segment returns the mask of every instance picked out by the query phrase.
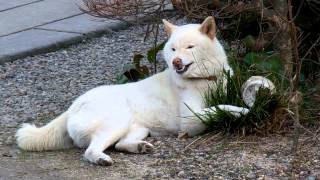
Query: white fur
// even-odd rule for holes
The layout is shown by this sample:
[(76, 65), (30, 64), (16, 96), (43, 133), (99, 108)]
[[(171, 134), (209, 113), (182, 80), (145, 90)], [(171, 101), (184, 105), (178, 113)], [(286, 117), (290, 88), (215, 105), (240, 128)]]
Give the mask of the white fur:
[[(137, 153), (151, 152), (153, 146), (149, 143), (142, 140), (149, 135), (161, 135), (176, 134), (180, 131), (187, 132), (189, 136), (193, 136), (203, 132), (206, 129), (200, 120), (182, 117), (189, 117), (193, 115), (189, 108), (196, 112), (200, 112), (205, 108), (204, 105), (202, 95), (207, 89), (208, 85), (208, 81), (204, 79), (195, 80), (189, 78), (196, 77), (206, 77), (213, 75), (219, 78), (223, 78), (222, 74), (223, 68), (232, 71), (228, 64), (226, 55), (219, 41), (215, 37), (213, 40), (199, 31), (200, 24), (191, 24), (183, 26), (175, 27), (169, 39), (164, 48), (164, 56), (169, 68), (163, 72), (136, 83), (130, 83), (122, 85), (102, 86), (92, 89), (75, 100), (69, 109), (60, 117), (54, 120), (44, 127), (38, 128), (27, 124), (17, 131), (17, 143), (20, 148), (28, 150), (44, 150), (62, 148), (69, 146), (68, 137), (70, 136), (76, 146), (81, 147), (87, 147), (85, 154), (85, 158), (91, 162), (103, 165), (111, 165), (112, 159), (103, 152), (109, 146), (116, 143), (115, 148), (119, 150)], [(172, 60), (177, 57), (182, 59), (183, 64), (194, 62), (190, 67), (188, 71), (181, 75), (176, 73), (172, 66)], [(193, 45), (193, 48), (187, 49), (187, 45)], [(172, 51), (173, 46), (176, 50)]]
[(19, 147), (23, 149), (36, 151), (49, 150), (64, 148), (67, 148), (72, 146), (71, 140), (68, 136), (66, 126), (66, 113), (64, 113), (51, 122), (45, 126), (41, 128), (37, 128), (36, 126), (28, 124), (23, 124), (21, 128), (18, 130), (16, 134), (17, 140)]

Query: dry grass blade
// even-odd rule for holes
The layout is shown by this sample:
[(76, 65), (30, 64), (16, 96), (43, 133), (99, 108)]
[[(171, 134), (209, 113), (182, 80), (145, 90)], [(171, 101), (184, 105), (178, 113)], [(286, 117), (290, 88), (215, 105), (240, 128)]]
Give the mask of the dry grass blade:
[(189, 148), (191, 148), (191, 146), (199, 147), (198, 146), (200, 145), (207, 144), (207, 141), (212, 140), (220, 136), (223, 133), (214, 133), (210, 132), (210, 133), (205, 134), (199, 137), (193, 141), (185, 147), (185, 150)]

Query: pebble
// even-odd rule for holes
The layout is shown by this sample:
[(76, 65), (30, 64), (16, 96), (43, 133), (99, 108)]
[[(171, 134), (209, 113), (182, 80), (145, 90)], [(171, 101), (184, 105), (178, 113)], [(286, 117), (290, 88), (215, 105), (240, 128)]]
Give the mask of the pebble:
[(250, 179), (256, 179), (256, 174), (253, 172), (249, 172), (247, 176), (246, 177)]
[(316, 177), (314, 176), (309, 176), (308, 175), (307, 180), (316, 180)]
[(185, 172), (184, 171), (180, 171), (177, 175), (178, 177), (182, 177), (185, 176)]

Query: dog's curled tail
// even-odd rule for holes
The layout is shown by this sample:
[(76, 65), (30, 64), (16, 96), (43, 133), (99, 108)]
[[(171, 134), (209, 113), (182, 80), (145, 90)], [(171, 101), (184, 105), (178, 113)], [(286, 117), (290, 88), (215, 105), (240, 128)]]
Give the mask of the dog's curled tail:
[(62, 149), (67, 148), (72, 146), (72, 141), (67, 132), (67, 114), (66, 112), (61, 115), (52, 121), (48, 124), (40, 128), (39, 128), (34, 125), (28, 124), (23, 124), (21, 128), (17, 131), (16, 135), (17, 145), (22, 149), (30, 151), (38, 151), (49, 150)]

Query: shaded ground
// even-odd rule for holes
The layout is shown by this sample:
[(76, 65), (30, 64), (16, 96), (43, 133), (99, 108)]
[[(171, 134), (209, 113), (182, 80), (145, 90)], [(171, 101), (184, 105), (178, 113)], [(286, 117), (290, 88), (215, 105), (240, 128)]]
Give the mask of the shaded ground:
[[(82, 154), (85, 150), (77, 149), (73, 149), (62, 151), (43, 152), (39, 153), (29, 152), (23, 152), (18, 150), (16, 146), (2, 146), (0, 150), (1, 159), (0, 170), (1, 179), (142, 179), (161, 179), (165, 178), (198, 179), (255, 179), (259, 178), (272, 179), (292, 179), (292, 157), (289, 144), (286, 137), (280, 137), (254, 138), (250, 140), (240, 141), (233, 138), (222, 140), (220, 136), (212, 140), (208, 140), (204, 143), (199, 141), (195, 144), (190, 144), (196, 139), (180, 140), (174, 137), (156, 138), (148, 138), (156, 147), (155, 153), (151, 154), (139, 155), (116, 152), (111, 149), (107, 151), (115, 161), (115, 165), (107, 167), (95, 166), (83, 160)], [(309, 147), (302, 152), (299, 158), (298, 168), (293, 171), (297, 179), (314, 178), (319, 178), (320, 174), (319, 157), (319, 147)]]
[(318, 142), (313, 141), (306, 135), (300, 139), (305, 143), (299, 150), (298, 158), (294, 161), (291, 151), (291, 144), (289, 136), (249, 137), (243, 139), (221, 136), (221, 135), (181, 140), (175, 137), (147, 138), (157, 148), (153, 154), (139, 155), (116, 152), (111, 149), (107, 151), (115, 161), (115, 165), (108, 167), (102, 167), (91, 165), (82, 159), (83, 150), (79, 149), (35, 153), (19, 151), (15, 144), (14, 135), (20, 123), (27, 122), (34, 122), (38, 125), (44, 124), (65, 110), (77, 96), (92, 88), (102, 84), (109, 84), (113, 83), (123, 64), (129, 61), (134, 52), (148, 48), (152, 42), (142, 42), (143, 34), (141, 29), (133, 27), (127, 30), (115, 33), (55, 52), (27, 58), (10, 63), (0, 65), (0, 148), (0, 179), (142, 179), (168, 179), (172, 178), (193, 179), (292, 179), (292, 177), (304, 179), (308, 177), (312, 179), (320, 178), (320, 151)]

